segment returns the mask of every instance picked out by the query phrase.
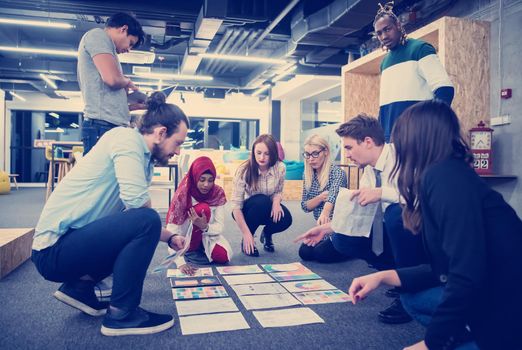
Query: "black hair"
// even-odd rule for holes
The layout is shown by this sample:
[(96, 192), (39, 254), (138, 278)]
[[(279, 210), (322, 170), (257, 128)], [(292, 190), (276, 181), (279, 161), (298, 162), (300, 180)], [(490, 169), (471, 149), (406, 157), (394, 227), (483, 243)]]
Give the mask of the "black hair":
[(138, 39), (136, 43), (133, 47), (134, 49), (140, 46), (144, 41), (145, 34), (143, 30), (141, 25), (135, 17), (129, 14), (121, 12), (122, 13), (117, 13), (111, 16), (106, 22), (105, 26), (109, 28), (119, 28), (125, 25), (128, 27), (127, 31), (127, 35), (136, 36)]
[(146, 100), (147, 109), (146, 113), (141, 118), (139, 124), (139, 131), (143, 134), (149, 134), (153, 133), (155, 127), (160, 126), (165, 126), (167, 129), (167, 137), (170, 137), (173, 133), (177, 132), (180, 122), (184, 122), (188, 128), (190, 124), (188, 119), (183, 111), (177, 106), (173, 104), (166, 103), (166, 97), (164, 93), (160, 91), (156, 91)]
[(341, 137), (350, 137), (354, 139), (359, 143), (363, 142), (366, 137), (371, 137), (376, 146), (382, 146), (385, 141), (384, 132), (382, 127), (378, 120), (374, 117), (361, 113), (341, 125), (335, 132)]
[(403, 45), (406, 43), (407, 35), (398, 18), (393, 11), (394, 1), (390, 1), (383, 5), (379, 2), (379, 8), (373, 22), (373, 26), (375, 27), (376, 22), (380, 19), (385, 17), (389, 17), (394, 23), (400, 29), (401, 33), (400, 43)]

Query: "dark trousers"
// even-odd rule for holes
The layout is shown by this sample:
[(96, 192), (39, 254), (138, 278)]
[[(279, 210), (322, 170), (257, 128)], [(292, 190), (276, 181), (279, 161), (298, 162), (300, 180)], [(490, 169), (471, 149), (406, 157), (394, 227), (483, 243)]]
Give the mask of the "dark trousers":
[(333, 263), (345, 261), (351, 258), (350, 256), (346, 256), (335, 249), (332, 242), (329, 236), (319, 243), (314, 247), (309, 246), (305, 244), (301, 244), (299, 251), (299, 255), (302, 260), (309, 261), (316, 261), (322, 263)]
[(104, 133), (105, 133), (113, 128), (119, 126), (105, 121), (94, 119), (85, 119), (82, 124), (82, 139), (84, 147), (84, 151), (83, 155), (85, 155), (91, 150)]
[(145, 275), (159, 241), (161, 230), (161, 221), (157, 212), (149, 208), (139, 208), (125, 211), (99, 219), (79, 229), (71, 229), (52, 246), (40, 251), (33, 251), (32, 258), (38, 271), (45, 279), (56, 282), (74, 282), (85, 276), (90, 276), (96, 283), (113, 273), (113, 287), (111, 299), (111, 305), (122, 309), (130, 310), (136, 308), (140, 303)]
[(257, 194), (244, 201), (242, 211), (247, 225), (251, 233), (254, 234), (259, 226), (264, 225), (264, 232), (269, 235), (283, 231), (292, 225), (292, 217), (288, 209), (283, 205), (281, 205), (284, 215), (278, 222), (274, 223), (271, 217), (272, 201), (267, 195), (261, 194)]

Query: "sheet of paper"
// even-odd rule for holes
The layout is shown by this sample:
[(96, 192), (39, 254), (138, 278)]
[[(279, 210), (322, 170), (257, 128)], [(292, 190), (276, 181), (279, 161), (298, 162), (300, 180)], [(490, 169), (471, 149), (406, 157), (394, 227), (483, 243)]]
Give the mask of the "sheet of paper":
[(189, 299), (193, 299), (214, 298), (224, 297), (228, 296), (228, 294), (223, 286), (208, 286), (204, 287), (172, 288), (173, 300)]
[(262, 264), (263, 269), (267, 272), (271, 273), (272, 272), (278, 272), (299, 271), (311, 271), (299, 262), (293, 262), (295, 263), (281, 264)]
[(324, 323), (324, 320), (311, 309), (306, 307), (304, 308), (297, 308), (285, 309), (262, 311), (254, 311), (253, 313), (258, 321), (264, 328), (292, 326), (316, 323)]
[(304, 292), (294, 293), (293, 295), (298, 299), (305, 305), (314, 304), (334, 303), (343, 302), (348, 302), (352, 300), (349, 295), (339, 290), (329, 290), (327, 291), (322, 291)]
[(217, 313), (235, 311), (239, 311), (239, 310), (231, 298), (214, 298), (216, 299), (194, 300), (176, 301), (175, 303), (178, 315), (181, 316), (199, 314)]
[(191, 276), (192, 275), (187, 275), (183, 273), (178, 269), (168, 269), (167, 272), (167, 277), (180, 278), (189, 278), (196, 277), (209, 276), (213, 276), (213, 272), (211, 267), (206, 267), (204, 268), (199, 268), (197, 269), (195, 274)]
[(265, 309), (291, 306), (300, 304), (300, 302), (289, 293), (285, 293), (283, 294), (257, 295), (251, 295), (239, 296), (239, 298), (247, 310)]
[(351, 202), (350, 198), (353, 191), (345, 188), (340, 188), (337, 197), (332, 220), (331, 225), (334, 232), (350, 236), (359, 237), (369, 237), (374, 218), (377, 208), (382, 203), (378, 202), (362, 206), (355, 200)]
[(244, 265), (242, 266), (224, 266), (216, 267), (217, 270), (219, 274), (223, 275), (232, 274), (248, 274), (261, 273), (264, 271), (257, 265)]
[(269, 282), (273, 282), (274, 280), (267, 274), (249, 274), (245, 275), (236, 275), (222, 276), (229, 285), (250, 284), (262, 283)]
[(223, 285), (218, 276), (203, 276), (205, 277), (180, 278), (178, 279), (174, 278), (170, 278), (170, 283), (173, 288), (184, 287), (195, 287), (204, 286)]
[(244, 285), (232, 285), (231, 288), (235, 291), (238, 296), (247, 295), (254, 295), (275, 294), (279, 294), (288, 292), (278, 283), (258, 283), (260, 284)]
[(288, 272), (283, 272), (271, 273), (271, 276), (277, 281), (286, 281), (307, 280), (320, 279), (322, 278), (318, 275), (310, 271), (311, 272), (303, 271), (305, 272), (299, 271), (290, 271)]
[(284, 288), (290, 292), (301, 292), (319, 290), (330, 290), (337, 289), (336, 287), (329, 283), (324, 280), (309, 280), (305, 281), (287, 282), (280, 283)]
[(243, 316), (240, 312), (236, 312), (232, 313), (226, 313), (180, 317), (180, 322), (181, 330), (183, 335), (198, 334), (216, 332), (237, 330), (250, 328)]

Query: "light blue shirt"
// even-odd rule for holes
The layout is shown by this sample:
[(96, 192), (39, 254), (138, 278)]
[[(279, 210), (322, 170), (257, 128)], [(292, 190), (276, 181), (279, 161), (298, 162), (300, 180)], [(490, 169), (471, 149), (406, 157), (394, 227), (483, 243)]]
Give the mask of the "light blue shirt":
[(142, 135), (136, 129), (117, 127), (104, 134), (92, 150), (84, 157), (77, 164), (58, 185), (47, 201), (35, 230), (33, 245), (33, 250), (41, 250), (53, 245), (70, 229), (80, 228), (103, 217), (120, 212), (126, 208), (140, 208), (150, 200), (148, 189), (153, 175), (153, 165), (151, 161), (151, 154)]

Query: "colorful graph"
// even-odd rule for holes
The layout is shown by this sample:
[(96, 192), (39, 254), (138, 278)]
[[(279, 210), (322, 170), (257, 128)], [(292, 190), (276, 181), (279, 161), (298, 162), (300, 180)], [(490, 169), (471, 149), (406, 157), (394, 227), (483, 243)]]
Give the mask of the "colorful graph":
[(181, 287), (191, 287), (204, 286), (219, 285), (223, 284), (217, 276), (208, 276), (204, 277), (182, 278), (178, 279), (170, 278), (172, 288)]
[(230, 274), (244, 274), (257, 273), (261, 273), (264, 271), (260, 269), (258, 265), (245, 265), (243, 266), (226, 266), (216, 267), (216, 268), (218, 272), (219, 273), (223, 275)]
[(282, 286), (290, 292), (318, 291), (319, 290), (332, 290), (337, 288), (324, 280), (307, 280), (309, 281), (287, 282), (281, 283)]
[(264, 270), (270, 273), (275, 272), (281, 272), (300, 271), (304, 271), (311, 272), (310, 270), (300, 263), (298, 262), (293, 262), (295, 263), (281, 264), (263, 264), (262, 266)]
[(192, 299), (215, 298), (220, 297), (224, 297), (228, 296), (227, 292), (223, 286), (211, 286), (207, 287), (203, 287), (181, 288), (172, 288), (173, 300)]
[(211, 267), (208, 267), (204, 268), (198, 268), (193, 276), (182, 273), (179, 269), (168, 269), (167, 272), (167, 277), (182, 278), (189, 278), (198, 277), (209, 276), (213, 276), (213, 272)]
[(308, 270), (309, 271), (296, 271), (282, 272), (272, 273), (270, 274), (275, 280), (280, 282), (284, 281), (307, 280), (321, 279), (322, 278), (318, 275)]
[(340, 290), (336, 289), (336, 290), (321, 291), (305, 292), (294, 293), (293, 295), (302, 303), (306, 305), (311, 304), (337, 303), (340, 302), (347, 302), (351, 301), (350, 296)]

